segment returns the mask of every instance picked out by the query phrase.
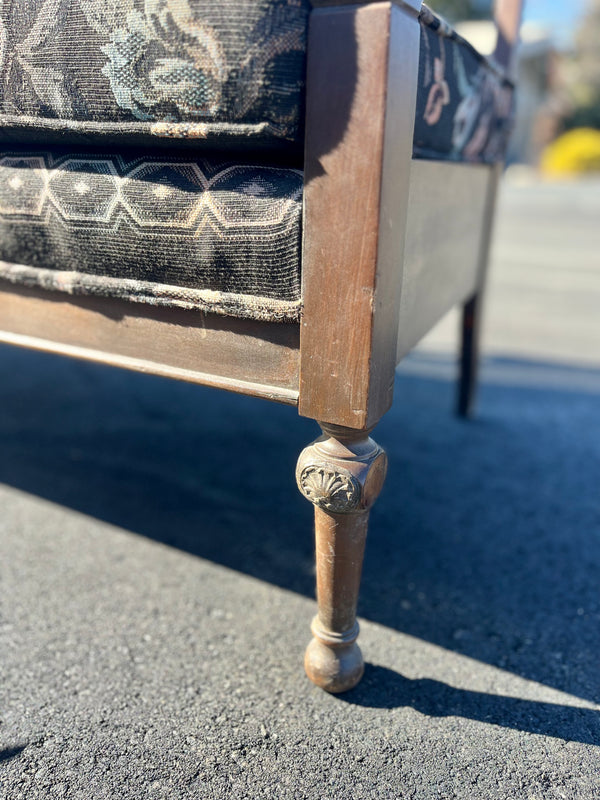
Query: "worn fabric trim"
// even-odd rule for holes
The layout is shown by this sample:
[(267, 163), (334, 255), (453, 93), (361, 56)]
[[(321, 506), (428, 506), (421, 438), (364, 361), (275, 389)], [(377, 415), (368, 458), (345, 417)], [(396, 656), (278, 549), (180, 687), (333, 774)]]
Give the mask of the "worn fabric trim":
[(21, 286), (62, 292), (74, 296), (92, 296), (107, 297), (158, 306), (173, 307), (247, 319), (269, 322), (298, 322), (300, 317), (301, 300), (287, 301), (208, 290), (200, 290), (133, 280), (125, 280), (76, 272), (44, 269), (0, 261), (0, 280)]
[(199, 122), (157, 122), (150, 124), (138, 122), (102, 122), (59, 119), (45, 119), (42, 126), (39, 118), (0, 113), (0, 142), (20, 144), (42, 140), (49, 145), (62, 145), (68, 143), (70, 147), (113, 145), (117, 141), (124, 147), (161, 147), (178, 148), (187, 141), (195, 148), (227, 150), (232, 149), (280, 151), (296, 161), (296, 154), (301, 153), (302, 142), (282, 138), (278, 127), (268, 122), (246, 123)]

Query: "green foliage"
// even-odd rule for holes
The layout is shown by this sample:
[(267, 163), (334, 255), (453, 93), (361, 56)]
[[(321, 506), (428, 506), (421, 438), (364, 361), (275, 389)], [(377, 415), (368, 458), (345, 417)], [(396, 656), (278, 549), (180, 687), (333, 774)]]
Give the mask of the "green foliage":
[(600, 92), (591, 102), (576, 106), (570, 115), (564, 119), (563, 124), (564, 130), (569, 130), (577, 128), (594, 128), (600, 131)]
[(600, 40), (600, 0), (588, 0), (587, 10), (581, 21), (577, 32), (572, 74), (570, 89), (573, 111), (564, 121), (564, 128), (569, 129), (583, 127), (600, 129), (600, 48), (597, 44)]
[(489, 19), (491, 16), (492, 0), (431, 0), (429, 4), (435, 12), (437, 12), (445, 17), (451, 22), (455, 22), (470, 19)]

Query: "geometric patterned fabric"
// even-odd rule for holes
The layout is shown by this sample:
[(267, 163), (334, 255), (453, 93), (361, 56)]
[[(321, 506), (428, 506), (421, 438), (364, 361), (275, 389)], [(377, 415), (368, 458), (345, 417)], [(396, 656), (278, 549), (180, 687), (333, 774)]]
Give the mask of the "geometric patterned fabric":
[(172, 305), (258, 319), (290, 320), (298, 318), (300, 294), (300, 257), (302, 172), (288, 168), (198, 160), (185, 156), (108, 156), (104, 154), (21, 151), (0, 154), (0, 277), (18, 283), (67, 291), (71, 293), (115, 296), (158, 305)]

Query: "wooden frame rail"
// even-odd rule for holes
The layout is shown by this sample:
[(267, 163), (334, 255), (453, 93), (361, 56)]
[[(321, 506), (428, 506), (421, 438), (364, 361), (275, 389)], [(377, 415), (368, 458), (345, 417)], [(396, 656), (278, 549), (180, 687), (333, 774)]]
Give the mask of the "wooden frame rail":
[[(422, 224), (408, 207), (419, 187), (427, 183), (426, 173), (444, 172), (445, 166), (411, 163), (419, 44), (419, 0), (396, 0), (392, 2), (349, 0), (313, 0), (310, 23), (307, 86), (303, 268), (304, 311), (300, 334), (295, 324), (256, 323), (174, 310), (164, 311), (106, 300), (84, 300), (8, 288), (0, 294), (0, 340), (40, 348), (298, 404), (301, 415), (361, 430), (374, 424), (391, 405), (394, 365), (427, 329), (450, 296), (430, 294), (418, 325), (408, 320), (408, 309), (416, 287), (414, 263), (404, 266), (405, 247), (411, 259), (423, 234)], [(495, 60), (508, 70), (513, 63), (522, 3), (518, 0), (497, 0), (495, 14), (499, 32)], [(459, 280), (461, 300), (469, 280)], [(426, 284), (426, 270), (422, 271), (420, 280)]]
[(215, 387), (295, 405), (298, 397), (298, 325), (259, 322), (205, 314), (201, 312), (152, 307), (121, 300), (85, 297), (76, 298), (43, 290), (12, 287), (10, 291), (0, 291), (0, 342), (23, 346)]

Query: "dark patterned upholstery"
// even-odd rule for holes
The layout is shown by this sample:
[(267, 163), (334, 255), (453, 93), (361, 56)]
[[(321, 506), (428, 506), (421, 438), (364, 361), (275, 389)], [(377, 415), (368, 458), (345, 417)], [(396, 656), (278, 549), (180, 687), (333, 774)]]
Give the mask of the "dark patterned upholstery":
[(309, 0), (12, 0), (0, 2), (0, 124), (4, 138), (42, 130), (57, 137), (62, 133), (95, 141), (106, 136), (140, 143), (159, 138), (192, 139), (211, 144), (242, 144), (301, 140), (300, 124)]
[[(80, 294), (97, 294), (258, 319), (298, 320), (300, 308), (302, 172), (292, 167), (301, 163), (305, 55), (309, 0), (21, 0), (0, 0), (0, 273), (0, 280)], [(503, 158), (509, 126), (512, 90), (509, 82), (425, 6), (420, 16), (421, 48), (414, 142), (415, 157), (492, 163)], [(268, 148), (271, 164), (259, 163), (258, 148)], [(195, 150), (180, 151), (183, 141)]]
[(0, 154), (0, 278), (21, 284), (61, 290), (74, 294), (101, 294), (161, 305), (173, 305), (259, 319), (290, 320), (298, 318), (300, 293), (300, 235), (302, 172), (288, 168), (224, 163), (181, 156), (129, 157), (87, 153), (12, 152)]
[[(0, 3), (0, 140), (65, 141), (102, 146), (106, 143), (145, 144), (167, 140), (172, 147), (190, 140), (198, 147), (276, 147), (286, 142), (301, 147), (306, 35), (310, 0), (56, 0)], [(511, 110), (511, 87), (494, 68), (425, 5), (420, 15), (421, 35), (420, 77), (415, 132), (415, 156), (427, 158), (493, 162), (503, 158)]]
[(424, 5), (420, 15), (421, 39), (417, 103), (414, 139), (414, 155), (419, 158), (491, 163), (503, 160), (511, 127), (513, 86), (487, 59), (480, 55), (445, 22)]

